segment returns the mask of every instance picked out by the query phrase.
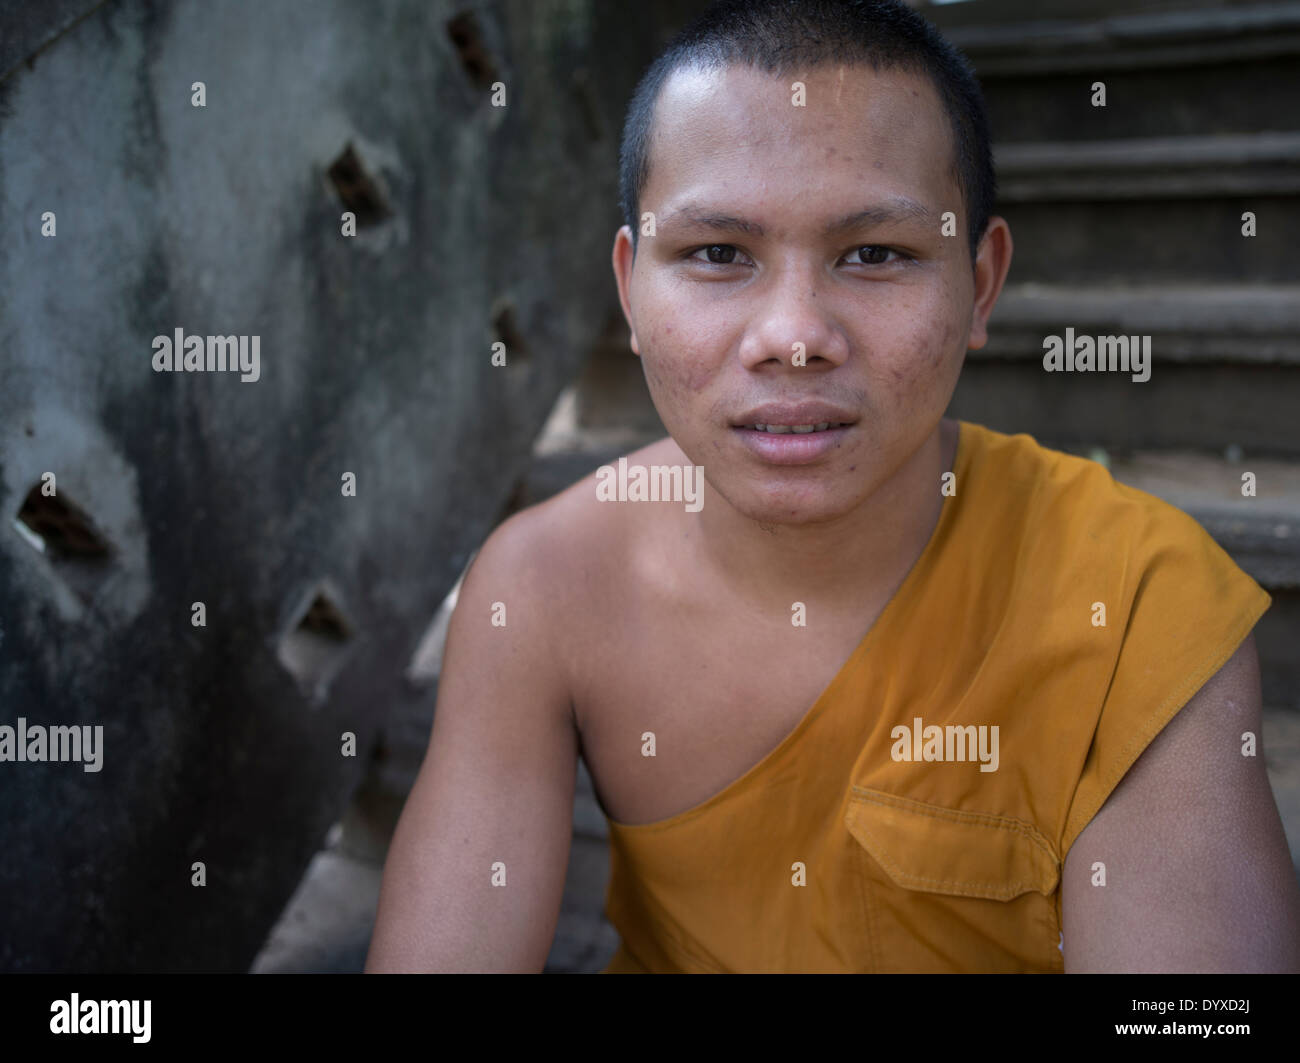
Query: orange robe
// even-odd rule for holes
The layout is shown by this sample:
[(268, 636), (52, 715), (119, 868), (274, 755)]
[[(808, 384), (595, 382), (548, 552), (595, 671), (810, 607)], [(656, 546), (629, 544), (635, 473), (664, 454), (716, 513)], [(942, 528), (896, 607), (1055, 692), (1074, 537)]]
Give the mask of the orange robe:
[(1039, 446), (1028, 434), (1008, 435), (963, 421), (954, 465), (955, 487), (923, 553), (862, 642), (792, 732), (756, 765), (709, 800), (665, 820), (637, 826), (609, 822), (611, 873), (605, 911), (623, 940), (606, 972), (1062, 972), (1060, 884), (1063, 862), (1072, 844), (1150, 741), (1236, 650), (1272, 600), (1192, 518), (1149, 494), (1121, 485), (1099, 464)]

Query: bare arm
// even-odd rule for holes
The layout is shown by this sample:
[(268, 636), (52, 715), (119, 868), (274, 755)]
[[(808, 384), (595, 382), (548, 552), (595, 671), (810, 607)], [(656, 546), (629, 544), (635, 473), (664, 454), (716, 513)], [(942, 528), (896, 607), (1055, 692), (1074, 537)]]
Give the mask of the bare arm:
[[(1071, 848), (1065, 862), (1062, 901), (1064, 950), (1066, 972), (1275, 972), (1300, 970), (1300, 890), (1264, 765), (1258, 659), (1252, 634), (1150, 744)], [(1256, 735), (1257, 756), (1242, 756), (1242, 733)], [(1106, 885), (1092, 885), (1094, 862), (1105, 864)]]
[[(558, 919), (570, 845), (577, 742), (564, 675), (548, 636), (555, 623), (543, 585), (547, 568), (536, 540), (536, 516), (528, 511), (509, 519), (489, 537), (466, 576), (449, 628), (429, 749), (398, 824), (386, 862), (377, 916), (366, 972), (423, 971), (542, 971)], [(491, 624), (496, 602), (505, 603), (505, 627)]]

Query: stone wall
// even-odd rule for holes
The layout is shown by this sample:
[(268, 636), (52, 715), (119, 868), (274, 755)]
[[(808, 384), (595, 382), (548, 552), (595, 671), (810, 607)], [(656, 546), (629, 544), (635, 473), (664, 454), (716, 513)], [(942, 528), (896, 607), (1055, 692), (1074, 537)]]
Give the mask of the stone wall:
[[(550, 406), (618, 306), (607, 258), (616, 209), (617, 137), (624, 104), (659, 38), (664, 12), (589, 0), (228, 2), (123, 0), (0, 5), (0, 646), (0, 726), (103, 728), (99, 771), (78, 763), (0, 762), (0, 970), (244, 970), (359, 781), (384, 721), (429, 701), (433, 691), (405, 674), (424, 628), (476, 546), (501, 515)], [(155, 370), (155, 351), (181, 336), (245, 337), (248, 372)]]

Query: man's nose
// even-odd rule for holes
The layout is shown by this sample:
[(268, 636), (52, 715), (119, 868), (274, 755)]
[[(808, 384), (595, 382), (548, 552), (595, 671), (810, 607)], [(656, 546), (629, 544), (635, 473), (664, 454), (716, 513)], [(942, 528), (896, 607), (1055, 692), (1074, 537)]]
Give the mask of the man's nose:
[(740, 346), (740, 356), (746, 368), (755, 369), (766, 364), (780, 365), (793, 370), (825, 370), (843, 364), (848, 355), (848, 342), (832, 311), (830, 285), (810, 267), (785, 270), (755, 295), (757, 308)]

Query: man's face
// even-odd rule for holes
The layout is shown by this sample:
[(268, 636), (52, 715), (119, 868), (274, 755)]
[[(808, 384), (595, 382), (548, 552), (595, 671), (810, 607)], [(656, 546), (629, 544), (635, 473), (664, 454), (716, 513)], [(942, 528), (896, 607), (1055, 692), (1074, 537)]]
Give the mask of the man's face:
[[(797, 524), (831, 519), (850, 512), (896, 471), (934, 431), (952, 395), (970, 339), (983, 344), (983, 319), (972, 332), (974, 287), (964, 202), (952, 172), (953, 145), (945, 112), (931, 83), (922, 76), (861, 66), (819, 68), (804, 77), (807, 106), (792, 105), (791, 76), (782, 79), (735, 64), (719, 72), (680, 70), (666, 82), (657, 103), (649, 179), (639, 209), (654, 213), (655, 235), (641, 235), (634, 263), (628, 246), (614, 248), (620, 292), (654, 402), (671, 436), (692, 463), (704, 466), (708, 483), (739, 511), (758, 521)], [(754, 430), (754, 422), (783, 425), (848, 422), (846, 427), (776, 434)], [(956, 214), (955, 235), (944, 235), (943, 215)], [(869, 210), (844, 228), (828, 231), (833, 222)], [(748, 222), (748, 230), (717, 221), (724, 216)]]

